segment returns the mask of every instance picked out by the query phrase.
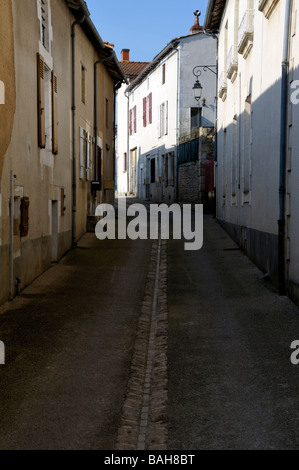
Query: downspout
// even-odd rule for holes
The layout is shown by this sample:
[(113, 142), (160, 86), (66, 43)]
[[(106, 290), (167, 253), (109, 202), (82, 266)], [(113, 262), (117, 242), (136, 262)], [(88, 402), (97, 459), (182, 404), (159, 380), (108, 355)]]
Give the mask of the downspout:
[(292, 0), (286, 0), (284, 29), (283, 50), (282, 65), (281, 88), (281, 112), (280, 135), (280, 163), (279, 186), (279, 209), (278, 232), (278, 271), (279, 293), (281, 295), (286, 295), (285, 263), (285, 213), (286, 177), (286, 157), (287, 135), (287, 111), (288, 89), (289, 50), (290, 24)]
[(75, 78), (75, 27), (79, 24), (83, 23), (86, 17), (84, 14), (81, 20), (77, 20), (73, 23), (71, 27), (72, 47), (72, 133), (73, 155), (72, 182), (72, 246), (75, 247), (77, 246), (76, 235), (76, 220), (77, 204), (76, 206), (77, 197), (76, 164), (77, 164), (76, 157), (76, 101)]
[(97, 103), (98, 99), (97, 92), (97, 65), (104, 62), (111, 60), (114, 54), (113, 50), (110, 55), (106, 58), (97, 60), (94, 64), (94, 126), (95, 142), (94, 146), (95, 164), (95, 181), (97, 181), (98, 171), (97, 164), (98, 166), (97, 157), (97, 145), (98, 123), (98, 108)]
[(217, 190), (216, 175), (218, 164), (218, 89), (219, 67), (219, 58), (218, 54), (219, 50), (219, 33), (218, 31), (211, 34), (204, 30), (204, 34), (208, 36), (213, 37), (216, 41), (216, 85), (215, 108), (215, 117), (214, 134), (215, 132), (214, 141), (214, 202), (214, 208), (215, 218), (217, 215)]
[(130, 192), (130, 155), (129, 151), (130, 145), (130, 132), (129, 123), (130, 119), (129, 114), (129, 96), (130, 96), (128, 92), (124, 92), (125, 97), (126, 95), (127, 101), (127, 196)]
[(217, 179), (216, 175), (218, 163), (218, 89), (219, 67), (219, 60), (218, 56), (219, 44), (219, 36), (216, 36), (216, 86), (215, 109), (215, 125), (214, 148), (214, 205), (213, 209), (215, 218), (217, 215), (217, 184), (216, 179)]
[[(216, 94), (215, 101), (216, 99), (215, 106), (215, 135), (214, 154), (214, 158), (216, 164), (218, 160), (218, 87), (219, 67), (218, 53), (219, 43), (219, 38), (217, 35), (216, 40)], [(216, 188), (215, 186), (215, 190), (216, 192)], [(215, 196), (216, 198), (216, 193)]]
[(117, 127), (116, 116), (117, 116), (116, 103), (117, 91), (121, 85), (121, 82), (118, 82), (114, 87), (114, 107), (113, 128), (113, 176), (114, 186), (115, 192), (118, 188), (117, 187), (117, 182), (116, 165), (116, 144), (117, 130), (116, 132)]
[(9, 296), (9, 300), (13, 300), (14, 296), (14, 281), (13, 283), (14, 277), (14, 180), (15, 176), (13, 171), (10, 171), (10, 205), (9, 203), (10, 209), (10, 269)]
[(177, 120), (176, 125), (176, 166), (175, 164), (176, 172), (176, 179), (175, 177), (176, 183), (176, 189), (175, 202), (179, 204), (179, 157), (180, 141), (179, 143), (180, 137), (180, 104), (179, 100), (180, 96), (180, 50), (181, 49), (177, 48), (177, 89), (176, 112), (177, 117), (176, 115)]

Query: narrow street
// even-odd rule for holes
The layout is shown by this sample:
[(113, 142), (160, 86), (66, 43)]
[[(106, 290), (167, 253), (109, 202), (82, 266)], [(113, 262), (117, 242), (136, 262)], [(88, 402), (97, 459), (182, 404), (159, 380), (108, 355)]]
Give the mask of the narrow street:
[(81, 238), (79, 246), (41, 276), (11, 303), (5, 304), (0, 311), (0, 339), (6, 346), (6, 364), (0, 367), (0, 449), (64, 449), (135, 450), (298, 449), (299, 403), (299, 367), (290, 363), (291, 343), (299, 337), (299, 309), (286, 297), (280, 297), (274, 288), (263, 279), (263, 275), (236, 246), (212, 217), (206, 215), (204, 223), (204, 247), (198, 252), (184, 251), (183, 240), (160, 241), (98, 240), (92, 232)]

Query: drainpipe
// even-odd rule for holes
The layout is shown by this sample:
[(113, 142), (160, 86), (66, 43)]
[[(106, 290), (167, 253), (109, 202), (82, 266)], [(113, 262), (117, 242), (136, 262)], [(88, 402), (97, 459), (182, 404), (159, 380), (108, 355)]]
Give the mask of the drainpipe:
[(130, 115), (129, 102), (129, 96), (130, 96), (128, 92), (124, 92), (125, 97), (126, 95), (127, 101), (127, 196), (130, 192), (130, 147), (130, 135), (129, 122), (130, 118), (129, 113)]
[(180, 134), (180, 99), (179, 101), (180, 95), (180, 71), (181, 73), (180, 66), (180, 50), (181, 49), (177, 48), (177, 87), (176, 110), (176, 163), (175, 168), (176, 172), (175, 177), (176, 192), (174, 200), (174, 202), (179, 203), (179, 164)]
[(279, 292), (280, 295), (286, 295), (285, 264), (285, 216), (286, 174), (286, 157), (287, 135), (287, 111), (288, 87), (289, 48), (290, 24), (292, 0), (286, 0), (283, 45), (282, 72), (281, 81), (281, 102), (280, 147), (280, 164), (279, 187), (279, 209), (278, 232), (278, 270)]
[(77, 207), (76, 203), (77, 199), (77, 192), (76, 169), (76, 107), (76, 100), (75, 77), (75, 27), (79, 24), (83, 23), (86, 17), (84, 14), (81, 20), (77, 20), (73, 23), (71, 27), (72, 49), (72, 133), (73, 155), (72, 182), (72, 246), (75, 247), (77, 246), (76, 237), (76, 217)]
[(117, 190), (117, 182), (116, 163), (116, 138), (117, 136), (116, 131), (118, 123), (116, 121), (116, 114), (117, 112), (116, 107), (117, 91), (120, 87), (121, 86), (121, 82), (119, 82), (115, 85), (114, 90), (114, 108), (113, 127), (113, 178), (115, 190)]
[(97, 103), (98, 99), (97, 94), (97, 65), (105, 62), (112, 59), (113, 55), (114, 55), (114, 51), (112, 51), (110, 55), (106, 58), (98, 60), (94, 63), (94, 124), (95, 142), (94, 146), (95, 164), (95, 180), (97, 180), (98, 171), (97, 164), (97, 143), (98, 123), (97, 114), (98, 110)]
[(14, 180), (15, 176), (13, 171), (10, 171), (10, 269), (9, 292), (9, 299), (13, 301), (14, 295), (14, 241)]

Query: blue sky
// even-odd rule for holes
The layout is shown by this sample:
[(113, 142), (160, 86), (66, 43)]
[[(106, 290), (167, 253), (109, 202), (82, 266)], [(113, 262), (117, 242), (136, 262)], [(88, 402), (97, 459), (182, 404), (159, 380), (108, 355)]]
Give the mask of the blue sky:
[(120, 61), (121, 49), (130, 49), (130, 60), (150, 62), (154, 57), (158, 53), (174, 38), (188, 34), (191, 27), (194, 23), (194, 17), (193, 13), (196, 9), (201, 11), (200, 24), (202, 25), (204, 21), (208, 0), (150, 0), (146, 6), (144, 2), (137, 0), (126, 1), (120, 0), (107, 1), (103, 2), (100, 0), (86, 0), (89, 10), (91, 14), (91, 18), (103, 40), (114, 44), (116, 55)]

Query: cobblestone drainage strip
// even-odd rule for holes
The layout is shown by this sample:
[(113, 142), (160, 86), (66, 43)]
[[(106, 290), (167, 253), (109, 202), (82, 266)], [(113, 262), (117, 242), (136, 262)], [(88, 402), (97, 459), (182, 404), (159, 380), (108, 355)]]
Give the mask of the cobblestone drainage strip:
[(122, 410), (121, 421), (117, 437), (116, 450), (166, 450), (167, 434), (166, 410), (167, 404), (167, 336), (168, 332), (167, 311), (167, 277), (166, 240), (158, 240), (153, 242), (150, 263), (143, 302), (139, 319), (136, 338), (127, 387), (125, 400)]

